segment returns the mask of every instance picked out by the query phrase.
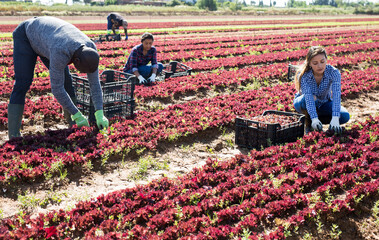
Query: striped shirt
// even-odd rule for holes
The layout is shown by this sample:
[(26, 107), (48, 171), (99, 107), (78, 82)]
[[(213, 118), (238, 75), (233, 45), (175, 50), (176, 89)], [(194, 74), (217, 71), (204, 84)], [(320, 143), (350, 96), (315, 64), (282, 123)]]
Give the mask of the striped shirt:
[(157, 61), (157, 51), (155, 47), (153, 45), (151, 48), (147, 53), (146, 55), (143, 55), (143, 44), (141, 43), (133, 48), (130, 55), (129, 56), (126, 64), (123, 70), (126, 72), (130, 70), (132, 70), (133, 73), (138, 70), (138, 67), (147, 65), (150, 61), (152, 65), (152, 68), (158, 68)]
[(332, 116), (340, 117), (341, 99), (341, 75), (339, 70), (330, 65), (326, 65), (323, 77), (319, 86), (317, 84), (313, 74), (312, 70), (305, 72), (301, 79), (301, 93), (304, 94), (305, 99), (306, 103), (306, 107), (311, 119), (318, 118), (316, 109), (320, 107), (323, 104), (330, 100), (333, 102), (332, 109)]

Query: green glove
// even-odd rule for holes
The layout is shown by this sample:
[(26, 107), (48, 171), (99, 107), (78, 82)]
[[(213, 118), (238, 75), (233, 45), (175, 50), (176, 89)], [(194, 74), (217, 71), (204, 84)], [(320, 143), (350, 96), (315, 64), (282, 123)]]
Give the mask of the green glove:
[(109, 126), (109, 122), (107, 118), (104, 115), (104, 114), (103, 110), (99, 110), (95, 112), (95, 116), (97, 125), (99, 129), (107, 128)]
[(89, 127), (89, 123), (88, 121), (83, 114), (79, 111), (77, 113), (71, 116), (72, 120), (76, 123), (78, 127), (87, 126)]

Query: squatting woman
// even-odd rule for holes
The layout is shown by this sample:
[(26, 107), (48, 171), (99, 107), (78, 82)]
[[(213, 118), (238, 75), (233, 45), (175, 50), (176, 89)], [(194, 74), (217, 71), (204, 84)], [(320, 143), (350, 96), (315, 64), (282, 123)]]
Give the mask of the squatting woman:
[(296, 74), (295, 81), (295, 86), (297, 91), (294, 101), (294, 106), (297, 111), (306, 115), (306, 121), (305, 125), (307, 133), (312, 130), (322, 131), (323, 124), (330, 124), (328, 128), (333, 130), (337, 133), (341, 133), (342, 129), (340, 125), (349, 121), (350, 115), (346, 108), (341, 105), (341, 75), (339, 70), (330, 65), (327, 64), (327, 55), (325, 49), (319, 46), (312, 46), (307, 53), (305, 62), (300, 68)]

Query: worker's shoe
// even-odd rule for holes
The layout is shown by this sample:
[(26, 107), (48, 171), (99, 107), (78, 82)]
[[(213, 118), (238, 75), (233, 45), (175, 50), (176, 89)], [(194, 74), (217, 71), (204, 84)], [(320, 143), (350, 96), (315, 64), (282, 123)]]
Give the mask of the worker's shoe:
[(302, 113), (303, 114), (305, 115), (305, 120), (304, 124), (305, 128), (304, 127), (305, 131), (305, 134), (307, 134), (311, 132), (312, 131), (313, 131), (311, 124), (311, 119), (307, 111), (305, 110), (303, 110)]
[(313, 128), (311, 126), (311, 120), (308, 116), (308, 119), (306, 116), (305, 121), (305, 134), (307, 134), (313, 131)]
[(8, 107), (8, 132), (9, 140), (15, 137), (21, 137), (20, 128), (21, 130), (22, 118), (24, 109), (24, 105), (22, 104), (9, 104)]

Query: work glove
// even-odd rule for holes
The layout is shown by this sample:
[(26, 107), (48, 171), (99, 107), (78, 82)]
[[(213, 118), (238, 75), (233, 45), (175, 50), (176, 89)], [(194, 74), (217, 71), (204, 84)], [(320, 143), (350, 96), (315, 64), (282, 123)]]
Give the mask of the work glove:
[(340, 127), (339, 118), (338, 116), (333, 116), (329, 126), (329, 130), (334, 130), (334, 132), (338, 134), (342, 133), (342, 128)]
[(144, 84), (147, 83), (147, 80), (141, 75), (138, 76), (139, 82), (140, 84)]
[(312, 123), (311, 125), (314, 130), (318, 131), (322, 131), (323, 126), (322, 125), (322, 124), (318, 118), (314, 118), (312, 119)]
[(97, 110), (94, 115), (95, 115), (97, 125), (99, 129), (107, 128), (109, 126), (109, 122), (107, 118), (104, 115), (104, 114), (103, 110)]
[(155, 82), (156, 75), (157, 74), (153, 73), (152, 74), (149, 78), (149, 80), (151, 83)]
[(89, 123), (86, 117), (79, 111), (77, 113), (71, 116), (72, 120), (76, 123), (78, 127), (87, 126), (89, 127)]
[(125, 39), (126, 40), (128, 40), (128, 36), (126, 34)]

